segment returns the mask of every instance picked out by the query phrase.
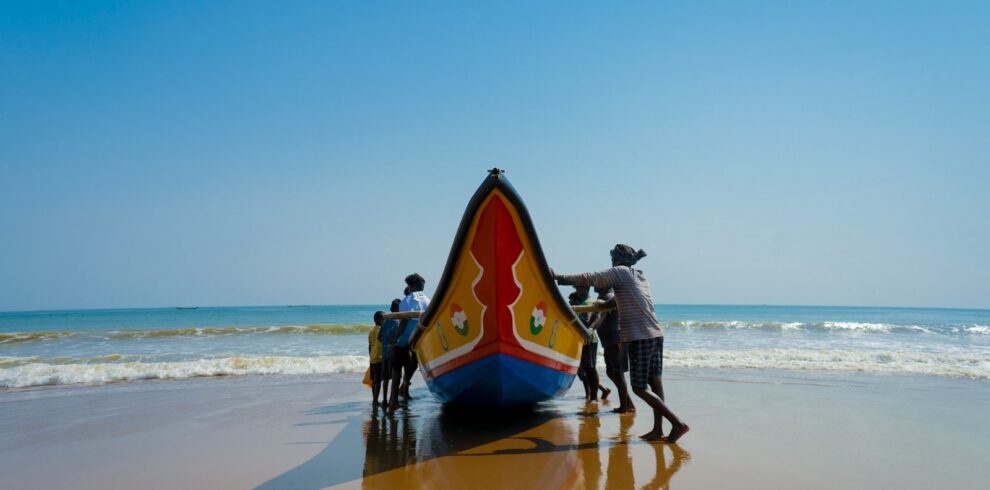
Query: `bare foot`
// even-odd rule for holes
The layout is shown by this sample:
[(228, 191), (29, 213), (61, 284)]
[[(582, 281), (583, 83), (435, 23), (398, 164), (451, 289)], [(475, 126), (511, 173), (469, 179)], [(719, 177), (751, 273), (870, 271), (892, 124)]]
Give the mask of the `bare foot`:
[(666, 442), (670, 443), (674, 443), (690, 430), (690, 427), (686, 424), (681, 424), (681, 425), (673, 427), (669, 435), (665, 438)]
[(602, 392), (601, 398), (604, 402), (610, 394), (611, 394), (612, 390), (602, 386), (600, 388)]
[(612, 410), (612, 412), (622, 414), (631, 413), (635, 413), (636, 411), (635, 407), (623, 407), (621, 406), (617, 408)]
[(652, 431), (648, 433), (641, 436), (639, 438), (652, 442), (662, 441), (665, 439), (663, 433), (660, 431)]

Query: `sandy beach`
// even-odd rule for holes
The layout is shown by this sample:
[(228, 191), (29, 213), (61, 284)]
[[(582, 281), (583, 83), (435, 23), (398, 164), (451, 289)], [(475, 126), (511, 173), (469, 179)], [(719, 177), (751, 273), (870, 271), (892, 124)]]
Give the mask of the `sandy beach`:
[(457, 487), (486, 488), (596, 488), (717, 488), (984, 488), (990, 472), (984, 461), (990, 452), (990, 426), (984, 411), (990, 404), (990, 385), (980, 381), (931, 377), (717, 370), (678, 370), (665, 375), (668, 399), (692, 426), (692, 432), (676, 445), (648, 444), (635, 437), (649, 430), (648, 409), (641, 405), (637, 417), (611, 414), (611, 404), (583, 405), (576, 387), (565, 397), (538, 405), (532, 410), (498, 415), (468, 410), (452, 410), (438, 404), (417, 379), (412, 403), (392, 419), (372, 410), (359, 376), (346, 374), (315, 377), (254, 377), (132, 383), (54, 389), (38, 388), (0, 393), (0, 467), (6, 488), (340, 488)]

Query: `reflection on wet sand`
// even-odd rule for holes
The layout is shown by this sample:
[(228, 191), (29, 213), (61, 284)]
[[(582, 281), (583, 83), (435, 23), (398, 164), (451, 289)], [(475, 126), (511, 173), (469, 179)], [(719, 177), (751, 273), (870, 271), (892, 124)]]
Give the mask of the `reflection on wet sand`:
[[(637, 483), (642, 488), (667, 488), (673, 475), (690, 459), (688, 453), (676, 445), (649, 444), (633, 436), (634, 416), (613, 414), (606, 410), (586, 409), (576, 401), (559, 400), (538, 405), (532, 409), (506, 413), (490, 413), (442, 406), (426, 397), (421, 397), (391, 418), (363, 408), (361, 413), (347, 414), (345, 428), (316, 456), (258, 488), (321, 488), (341, 484), (351, 487), (374, 488), (416, 487), (437, 488), (554, 488), (571, 487), (594, 488), (637, 488), (635, 474), (652, 476), (651, 480)], [(314, 415), (335, 413), (331, 406), (313, 411)], [(363, 461), (355, 461), (354, 456), (364, 444)]]

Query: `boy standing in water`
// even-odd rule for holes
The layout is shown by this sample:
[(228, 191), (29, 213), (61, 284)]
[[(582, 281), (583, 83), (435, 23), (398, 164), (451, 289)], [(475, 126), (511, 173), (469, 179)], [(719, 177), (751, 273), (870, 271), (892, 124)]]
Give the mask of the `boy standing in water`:
[(370, 369), (372, 384), (373, 402), (373, 406), (379, 406), (378, 400), (381, 389), (383, 372), (382, 343), (380, 337), (380, 333), (384, 318), (384, 312), (380, 311), (376, 311), (373, 317), (375, 324), (368, 336)]

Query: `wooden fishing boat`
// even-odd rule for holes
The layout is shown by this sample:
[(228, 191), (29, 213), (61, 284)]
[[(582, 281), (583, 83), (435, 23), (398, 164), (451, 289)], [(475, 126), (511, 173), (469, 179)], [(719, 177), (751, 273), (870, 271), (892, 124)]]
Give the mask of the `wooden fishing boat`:
[(462, 218), (443, 273), (429, 308), (422, 316), (411, 340), (423, 375), (430, 390), (443, 401), (497, 407), (530, 404), (557, 396), (569, 389), (577, 372), (582, 348), (591, 335), (560, 293), (554, 282), (527, 210), (520, 197), (499, 169), (493, 169), (472, 197)]

